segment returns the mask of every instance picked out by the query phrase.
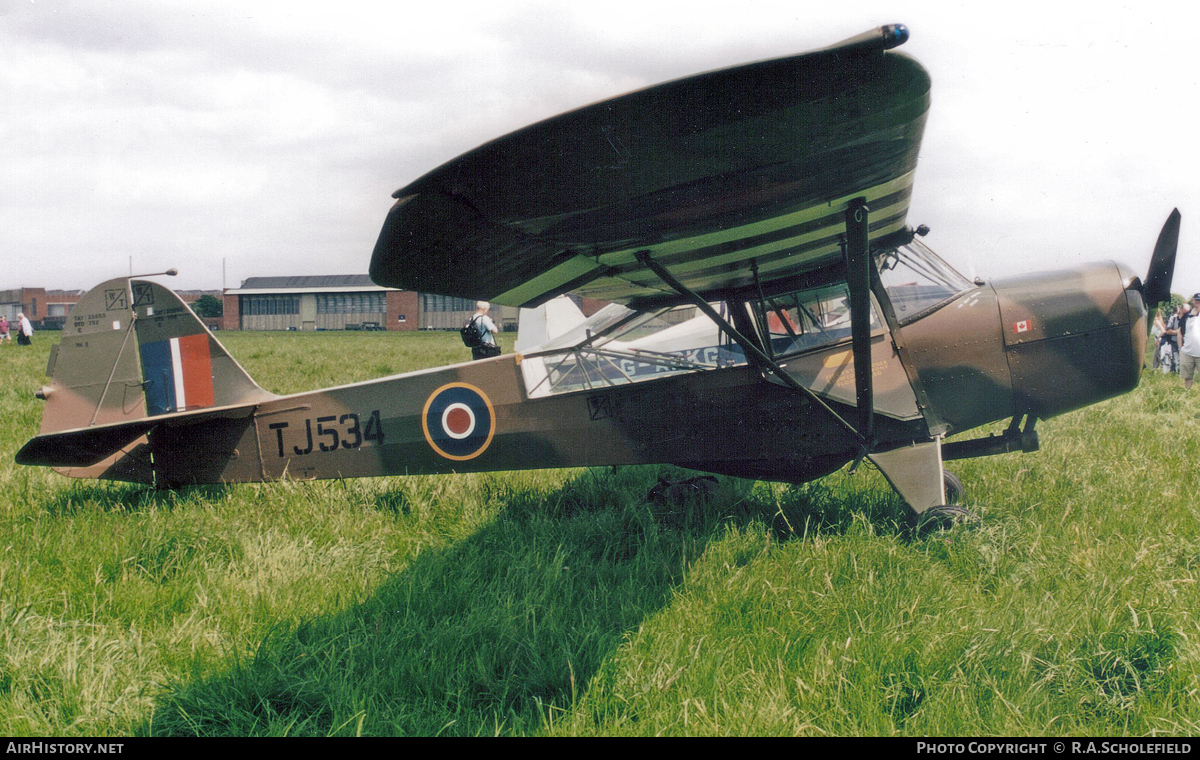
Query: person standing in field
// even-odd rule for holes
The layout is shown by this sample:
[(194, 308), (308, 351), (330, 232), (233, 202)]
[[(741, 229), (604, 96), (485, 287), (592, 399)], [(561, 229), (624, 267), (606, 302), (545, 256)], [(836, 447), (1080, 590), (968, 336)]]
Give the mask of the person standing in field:
[(23, 312), (19, 312), (17, 316), (18, 324), (18, 335), (17, 339), (18, 345), (22, 345), (27, 346), (31, 345), (31, 338), (33, 334), (33, 329), (31, 324)]
[(496, 342), (495, 335), (500, 331), (488, 314), (491, 305), (485, 301), (478, 301), (476, 312), (470, 322), (480, 334), (481, 345), (472, 348), (472, 359), (475, 360), (497, 356), (502, 352)]
[(1166, 327), (1161, 308), (1154, 311), (1154, 319), (1151, 331), (1151, 334), (1154, 340), (1154, 348), (1152, 352), (1151, 369), (1157, 369), (1161, 366), (1162, 342), (1162, 337)]
[(1180, 372), (1184, 379), (1185, 388), (1190, 389), (1193, 383), (1194, 375), (1200, 362), (1200, 293), (1196, 293), (1192, 298), (1191, 307), (1180, 319)]
[(10, 325), (6, 317), (7, 316), (0, 315), (0, 343), (7, 342), (11, 342), (10, 331)]
[(1168, 345), (1170, 350), (1170, 361), (1166, 362), (1164, 353), (1164, 375), (1169, 371), (1179, 372), (1179, 326), (1181, 317), (1187, 308), (1187, 303), (1171, 311), (1165, 323), (1166, 327), (1161, 340)]

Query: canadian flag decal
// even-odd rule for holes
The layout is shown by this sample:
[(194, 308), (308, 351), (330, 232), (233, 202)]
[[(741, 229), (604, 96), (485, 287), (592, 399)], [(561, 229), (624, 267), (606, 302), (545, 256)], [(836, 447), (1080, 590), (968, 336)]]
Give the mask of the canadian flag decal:
[(1014, 323), (1013, 327), (1014, 333), (1023, 333), (1029, 331), (1031, 325), (1029, 320), (1025, 320)]

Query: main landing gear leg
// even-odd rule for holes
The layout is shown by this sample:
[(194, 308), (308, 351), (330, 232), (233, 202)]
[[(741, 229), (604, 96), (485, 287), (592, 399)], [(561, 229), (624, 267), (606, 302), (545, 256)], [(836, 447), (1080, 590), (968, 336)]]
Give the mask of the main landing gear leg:
[(956, 477), (944, 470), (941, 449), (941, 438), (880, 452), (873, 452), (868, 456), (910, 508), (909, 525), (920, 530), (949, 526), (961, 522), (974, 522), (977, 518), (968, 511), (949, 502), (947, 490), (961, 492), (961, 484)]

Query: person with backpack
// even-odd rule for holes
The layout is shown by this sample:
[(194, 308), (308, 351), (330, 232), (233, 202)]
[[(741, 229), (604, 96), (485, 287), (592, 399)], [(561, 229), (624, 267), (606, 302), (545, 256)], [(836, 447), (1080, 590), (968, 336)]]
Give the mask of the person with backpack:
[(477, 360), (501, 355), (501, 350), (496, 342), (495, 335), (500, 331), (488, 315), (490, 304), (485, 301), (477, 301), (477, 311), (460, 332), (465, 345), (472, 348), (472, 359)]
[(1188, 312), (1188, 304), (1183, 304), (1176, 310), (1172, 311), (1165, 324), (1166, 328), (1160, 340), (1160, 345), (1168, 346), (1168, 351), (1163, 351), (1163, 374), (1170, 372), (1179, 372), (1180, 329), (1182, 316)]

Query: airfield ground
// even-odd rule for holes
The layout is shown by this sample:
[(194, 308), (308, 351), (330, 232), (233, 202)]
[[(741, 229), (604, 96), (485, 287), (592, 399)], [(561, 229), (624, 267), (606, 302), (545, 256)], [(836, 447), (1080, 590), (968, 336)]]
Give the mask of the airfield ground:
[[(1149, 373), (1133, 394), (1039, 424), (1043, 451), (952, 463), (982, 524), (914, 539), (904, 531), (904, 508), (876, 472), (844, 473), (800, 487), (725, 479), (707, 509), (656, 509), (644, 499), (662, 469), (650, 467), (191, 488), (176, 493), (62, 478), (47, 469), (16, 467), (12, 455), (38, 428), (41, 404), (34, 398), (54, 335), (37, 334), (33, 349), (0, 346), (0, 735), (257, 734), (423, 734), (1200, 735), (1200, 390), (1185, 394), (1178, 379)], [(467, 354), (455, 334), (220, 334), (228, 349), (267, 389), (292, 392), (463, 360)]]

